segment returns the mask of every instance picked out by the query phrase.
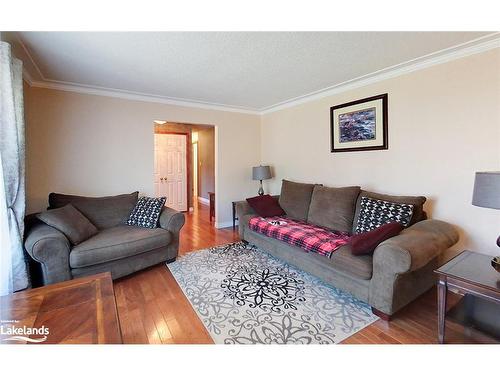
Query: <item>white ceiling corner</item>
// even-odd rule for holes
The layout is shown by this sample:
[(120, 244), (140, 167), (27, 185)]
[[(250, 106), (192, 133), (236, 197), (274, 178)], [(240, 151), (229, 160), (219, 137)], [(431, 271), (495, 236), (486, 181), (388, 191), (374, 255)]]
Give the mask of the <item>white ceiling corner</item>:
[(32, 86), (99, 95), (185, 106), (257, 114), (267, 113), (308, 101), (490, 49), (500, 47), (500, 33), (474, 32), (274, 32), (192, 32), (125, 32), (121, 33), (67, 32), (22, 32), (7, 33), (16, 55), (24, 61), (26, 79)]

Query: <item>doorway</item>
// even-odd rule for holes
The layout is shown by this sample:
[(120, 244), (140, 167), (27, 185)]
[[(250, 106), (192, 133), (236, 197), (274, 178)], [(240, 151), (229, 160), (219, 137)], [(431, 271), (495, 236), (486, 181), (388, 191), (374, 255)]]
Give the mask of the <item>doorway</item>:
[(188, 175), (187, 154), (188, 134), (180, 133), (155, 133), (155, 167), (154, 180), (156, 197), (165, 196), (166, 200), (165, 205), (178, 211), (187, 211), (188, 205)]
[[(197, 209), (199, 204), (208, 205), (210, 194), (215, 193), (215, 127), (210, 125), (180, 123), (156, 120), (154, 124), (155, 144), (155, 169), (154, 183), (157, 196), (167, 196), (167, 201), (166, 205), (176, 210), (191, 211)], [(163, 144), (159, 135), (167, 135), (169, 134), (184, 135), (186, 148), (175, 151), (179, 157), (173, 155), (169, 157), (167, 152), (156, 151), (157, 148), (161, 148)], [(169, 163), (178, 167), (177, 169), (183, 171), (184, 179), (174, 180), (175, 176), (168, 177), (163, 171), (169, 168)], [(182, 210), (178, 204), (180, 193), (179, 189), (185, 192), (186, 200), (182, 202)], [(177, 181), (177, 186), (170, 186), (170, 181)], [(183, 165), (179, 165), (179, 158), (183, 158)], [(179, 181), (186, 181), (181, 183), (179, 188)]]

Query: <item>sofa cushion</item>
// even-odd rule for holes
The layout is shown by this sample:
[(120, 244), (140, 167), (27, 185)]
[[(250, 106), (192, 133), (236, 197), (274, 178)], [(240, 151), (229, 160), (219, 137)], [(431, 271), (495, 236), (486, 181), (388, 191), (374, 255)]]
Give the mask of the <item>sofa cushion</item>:
[(353, 224), (353, 220), (355, 212), (356, 203), (360, 190), (359, 186), (335, 188), (322, 186), (315, 186), (313, 190), (307, 221), (310, 223), (338, 231), (347, 232), (351, 232)]
[(363, 255), (372, 254), (377, 246), (382, 242), (388, 239), (397, 235), (404, 229), (403, 225), (397, 222), (392, 222), (383, 225), (374, 230), (354, 235), (350, 239), (351, 250), (353, 255)]
[(99, 229), (103, 229), (113, 227), (124, 222), (134, 207), (138, 199), (138, 192), (133, 193), (113, 196), (97, 197), (88, 197), (55, 193), (49, 193), (49, 209), (62, 207), (70, 203), (86, 217)]
[(373, 255), (363, 255), (357, 256), (352, 254), (351, 247), (349, 244), (339, 248), (338, 250), (333, 253), (330, 259), (330, 264), (333, 269), (336, 269), (342, 272), (350, 274), (362, 279), (368, 280), (372, 278), (373, 266)]
[(74, 245), (76, 245), (98, 233), (98, 230), (86, 217), (70, 204), (68, 204), (63, 207), (43, 212), (37, 215), (37, 218), (46, 224), (62, 232), (69, 240)]
[(279, 204), (285, 212), (288, 217), (297, 220), (306, 221), (307, 219), (309, 207), (313, 190), (315, 185), (313, 184), (297, 183), (286, 180), (282, 180), (281, 193), (279, 199)]
[(96, 235), (74, 247), (70, 253), (70, 266), (73, 268), (80, 268), (124, 258), (143, 253), (166, 246), (171, 242), (171, 235), (169, 231), (161, 228), (151, 229), (122, 225), (102, 230)]
[(361, 190), (357, 200), (355, 214), (353, 222), (353, 226), (352, 231), (354, 232), (358, 223), (359, 215), (361, 208), (361, 201), (362, 197), (367, 197), (375, 199), (398, 203), (413, 205), (413, 214), (409, 225), (412, 225), (419, 221), (426, 219), (426, 214), (423, 208), (426, 198), (422, 196), (398, 196), (375, 193), (369, 191)]
[(285, 215), (285, 213), (279, 204), (278, 201), (269, 195), (261, 195), (263, 196), (258, 196), (246, 199), (246, 200), (250, 206), (256, 213), (262, 217), (280, 216)]
[(291, 245), (300, 247), (307, 252), (314, 252), (328, 257), (341, 246), (349, 242), (349, 235), (344, 232), (336, 232), (301, 221), (294, 220), (287, 217), (272, 217), (268, 218), (256, 217), (252, 217), (248, 223), (249, 229), (264, 235), (287, 243)]

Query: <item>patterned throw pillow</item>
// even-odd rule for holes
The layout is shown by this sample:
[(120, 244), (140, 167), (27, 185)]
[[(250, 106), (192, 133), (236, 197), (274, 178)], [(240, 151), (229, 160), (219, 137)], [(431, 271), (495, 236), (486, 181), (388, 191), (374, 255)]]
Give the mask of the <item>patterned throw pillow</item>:
[(397, 222), (401, 224), (405, 227), (409, 226), (413, 213), (413, 205), (407, 204), (388, 202), (390, 201), (379, 200), (367, 197), (361, 197), (360, 211), (355, 233), (362, 233), (370, 231), (390, 222)]
[(138, 226), (152, 229), (157, 227), (157, 223), (162, 209), (166, 201), (166, 197), (155, 198), (147, 197), (140, 197), (137, 202), (137, 203), (127, 219), (126, 224), (132, 226)]

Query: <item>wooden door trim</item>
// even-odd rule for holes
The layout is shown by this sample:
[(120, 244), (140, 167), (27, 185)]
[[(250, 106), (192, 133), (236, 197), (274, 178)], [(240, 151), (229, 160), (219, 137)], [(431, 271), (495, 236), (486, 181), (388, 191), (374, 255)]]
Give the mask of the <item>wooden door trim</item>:
[(189, 154), (188, 149), (190, 138), (190, 133), (188, 132), (180, 132), (166, 131), (159, 129), (155, 129), (154, 134), (163, 134), (184, 135), (185, 137), (186, 145), (185, 150), (186, 150), (185, 154), (186, 168), (186, 210), (181, 212), (189, 212), (189, 178), (191, 171), (189, 160)]
[[(194, 142), (193, 143), (191, 139), (192, 144), (190, 145), (192, 146), (191, 151), (192, 157), (193, 155), (194, 145), (196, 145), (197, 154), (196, 167), (196, 177), (197, 175), (196, 184), (196, 202), (198, 203), (199, 190), (200, 190), (199, 184), (200, 178), (198, 162), (199, 158), (199, 146), (198, 141)], [(193, 210), (194, 208), (194, 202), (195, 198), (194, 193), (192, 197), (193, 201)], [(193, 171), (193, 186), (194, 184), (194, 169)], [(194, 160), (192, 160), (192, 164), (194, 167)], [(195, 192), (194, 191), (194, 185), (192, 189), (193, 190), (191, 193)]]

